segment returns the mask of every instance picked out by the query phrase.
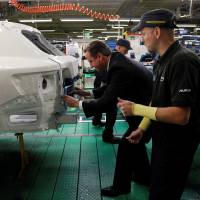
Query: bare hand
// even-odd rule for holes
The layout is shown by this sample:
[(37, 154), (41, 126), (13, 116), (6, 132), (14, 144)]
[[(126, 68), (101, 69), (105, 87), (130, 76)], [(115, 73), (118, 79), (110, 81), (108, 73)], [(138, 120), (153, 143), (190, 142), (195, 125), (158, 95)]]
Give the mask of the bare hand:
[(138, 144), (143, 136), (144, 131), (140, 128), (139, 128), (134, 131), (127, 137), (126, 138), (129, 142), (134, 144)]
[(89, 92), (77, 87), (75, 87), (74, 93), (84, 97), (89, 96), (90, 96), (90, 93)]
[(66, 95), (63, 97), (65, 102), (66, 102), (69, 107), (79, 107), (79, 101), (73, 97)]
[(134, 103), (130, 101), (120, 99), (119, 97), (118, 99), (119, 101), (117, 105), (123, 114), (123, 115), (128, 116), (132, 116), (133, 115), (132, 112), (132, 106)]

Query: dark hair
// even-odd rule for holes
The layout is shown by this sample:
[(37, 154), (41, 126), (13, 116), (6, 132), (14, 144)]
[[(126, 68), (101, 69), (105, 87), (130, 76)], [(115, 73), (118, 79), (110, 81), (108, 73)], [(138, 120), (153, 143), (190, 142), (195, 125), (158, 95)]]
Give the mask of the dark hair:
[(94, 41), (89, 44), (84, 50), (85, 54), (86, 52), (90, 52), (91, 56), (95, 58), (99, 52), (100, 53), (103, 54), (105, 56), (109, 56), (111, 54), (111, 50), (110, 49), (106, 44), (102, 42), (97, 40), (98, 41)]

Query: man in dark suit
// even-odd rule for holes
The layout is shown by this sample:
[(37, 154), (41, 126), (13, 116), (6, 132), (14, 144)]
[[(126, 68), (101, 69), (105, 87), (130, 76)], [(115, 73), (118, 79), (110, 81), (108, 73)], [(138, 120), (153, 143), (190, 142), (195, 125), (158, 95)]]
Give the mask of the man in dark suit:
[[(107, 83), (108, 84), (96, 91), (94, 89), (94, 96), (98, 95), (101, 98), (81, 101), (69, 96), (65, 96), (64, 99), (69, 107), (78, 107), (84, 111), (87, 118), (101, 112), (107, 112), (115, 107), (118, 101), (118, 98), (122, 98), (145, 104), (149, 103), (151, 97), (152, 85), (152, 76), (149, 71), (136, 61), (132, 61), (125, 56), (118, 52), (111, 53), (110, 49), (102, 42), (98, 41), (92, 41), (85, 50), (85, 55), (91, 66), (94, 66), (98, 70), (107, 70)], [(122, 139), (119, 146), (116, 165), (114, 182), (112, 187), (102, 189), (102, 195), (111, 196), (117, 196), (117, 195), (129, 193), (131, 189), (131, 176), (133, 171), (140, 177), (149, 176), (150, 168), (146, 150), (145, 143), (143, 140), (137, 144), (131, 144), (127, 141), (126, 137), (131, 134), (131, 132), (137, 128), (142, 118), (134, 115), (133, 117), (126, 117), (129, 127)], [(129, 165), (127, 170), (125, 164)], [(125, 160), (124, 157), (130, 157)]]
[[(113, 129), (117, 115), (117, 107), (113, 107), (113, 110), (111, 110), (108, 112), (106, 112), (106, 122), (102, 122), (101, 120), (102, 116), (102, 113), (98, 113), (94, 116), (92, 120), (92, 124), (95, 126), (101, 126), (99, 127), (105, 126), (105, 128), (102, 135), (103, 139), (104, 142), (119, 143), (120, 141), (120, 137), (118, 141), (117, 138), (115, 140), (111, 140), (109, 136), (109, 134), (112, 138), (113, 134)], [(107, 69), (104, 70), (96, 70), (96, 74), (95, 72), (96, 77), (94, 83), (94, 87), (97, 92), (99, 88), (106, 84), (107, 80)], [(118, 41), (117, 39), (116, 47), (114, 51), (120, 52), (121, 54), (125, 55), (129, 52), (128, 51), (132, 49), (128, 40), (124, 39), (119, 39)], [(99, 97), (97, 96), (97, 98), (101, 98)]]

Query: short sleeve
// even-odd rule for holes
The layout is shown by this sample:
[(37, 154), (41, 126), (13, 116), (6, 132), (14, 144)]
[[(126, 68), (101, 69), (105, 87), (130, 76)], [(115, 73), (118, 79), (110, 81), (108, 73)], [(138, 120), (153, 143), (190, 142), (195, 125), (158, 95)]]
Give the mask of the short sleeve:
[(199, 74), (199, 73), (198, 69), (196, 65), (193, 61), (185, 59), (180, 59), (174, 63), (175, 64), (170, 67), (169, 74), (169, 86), (171, 98), (171, 102), (173, 106), (191, 106), (196, 102), (198, 90)]

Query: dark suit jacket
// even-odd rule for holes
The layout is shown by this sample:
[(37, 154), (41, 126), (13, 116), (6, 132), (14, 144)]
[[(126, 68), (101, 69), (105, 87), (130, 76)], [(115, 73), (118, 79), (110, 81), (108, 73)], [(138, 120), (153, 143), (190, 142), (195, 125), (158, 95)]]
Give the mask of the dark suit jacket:
[(107, 70), (103, 70), (101, 71), (96, 71), (95, 73), (95, 77), (96, 75), (94, 82), (94, 88), (98, 88), (102, 86), (101, 85), (103, 82), (105, 84), (106, 83), (107, 75)]
[[(151, 96), (152, 88), (152, 74), (142, 65), (138, 62), (129, 59), (123, 55), (117, 52), (113, 52), (111, 57), (107, 74), (107, 84), (103, 92), (101, 87), (99, 91), (93, 91), (95, 96), (101, 96), (100, 98), (91, 100), (85, 100), (82, 105), (86, 118), (94, 115), (97, 113), (106, 112), (110, 109), (117, 104), (118, 100), (116, 99), (119, 97), (123, 99), (132, 101), (136, 103), (145, 104), (149, 104)], [(141, 120), (141, 117), (127, 117), (126, 120), (128, 121), (130, 129), (132, 130), (136, 128)], [(103, 95), (98, 95), (98, 92), (103, 93)]]

